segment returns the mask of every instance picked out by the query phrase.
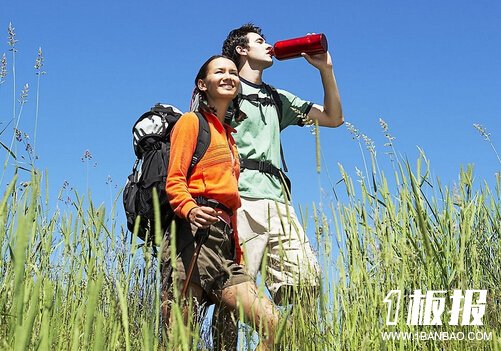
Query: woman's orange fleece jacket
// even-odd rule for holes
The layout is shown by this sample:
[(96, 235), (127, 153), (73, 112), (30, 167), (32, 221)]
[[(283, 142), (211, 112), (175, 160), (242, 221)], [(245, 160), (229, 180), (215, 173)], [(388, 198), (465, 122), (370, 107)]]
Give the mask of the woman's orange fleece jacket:
[[(190, 210), (198, 206), (193, 197), (201, 196), (216, 200), (233, 211), (232, 220), (236, 243), (238, 243), (236, 227), (236, 211), (241, 205), (238, 189), (238, 180), (240, 169), (238, 151), (231, 133), (236, 131), (227, 124), (222, 124), (215, 115), (208, 113), (203, 113), (208, 122), (211, 135), (210, 144), (205, 154), (194, 167), (188, 180), (187, 177), (188, 170), (196, 146), (199, 129), (199, 120), (195, 113), (190, 112), (184, 114), (178, 121), (172, 131), (170, 156), (166, 189), (170, 204), (176, 215), (182, 218), (186, 218)], [(240, 250), (237, 244), (237, 254)]]

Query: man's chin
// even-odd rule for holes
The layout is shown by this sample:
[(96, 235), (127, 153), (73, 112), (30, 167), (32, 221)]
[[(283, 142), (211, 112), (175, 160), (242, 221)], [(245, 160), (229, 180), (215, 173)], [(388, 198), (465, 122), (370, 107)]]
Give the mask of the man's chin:
[(254, 62), (249, 66), (253, 69), (263, 70), (268, 68), (272, 66), (273, 65), (273, 61), (271, 58), (268, 62), (268, 60), (264, 61), (265, 60), (257, 61)]
[(271, 61), (266, 61), (263, 66), (265, 70), (267, 68), (268, 68), (272, 66), (274, 62), (273, 60), (269, 60)]

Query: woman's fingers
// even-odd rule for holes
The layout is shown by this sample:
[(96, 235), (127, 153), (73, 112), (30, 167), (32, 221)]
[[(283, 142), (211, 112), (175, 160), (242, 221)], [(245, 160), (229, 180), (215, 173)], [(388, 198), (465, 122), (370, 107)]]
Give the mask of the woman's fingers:
[(212, 224), (219, 221), (217, 216), (217, 212), (213, 208), (205, 206), (200, 206), (202, 207), (197, 207), (190, 211), (189, 218), (190, 222), (197, 226), (199, 228), (207, 228)]

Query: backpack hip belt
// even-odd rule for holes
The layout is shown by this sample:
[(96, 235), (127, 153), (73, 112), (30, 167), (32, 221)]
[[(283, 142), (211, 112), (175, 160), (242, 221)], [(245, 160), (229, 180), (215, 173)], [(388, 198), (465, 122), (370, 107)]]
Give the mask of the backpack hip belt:
[(209, 199), (203, 196), (198, 196), (193, 198), (198, 205), (202, 206), (206, 206), (211, 207), (215, 209), (219, 209), (227, 213), (230, 217), (233, 216), (233, 211), (223, 204), (213, 199)]
[(248, 169), (251, 170), (256, 170), (262, 173), (266, 173), (272, 175), (278, 179), (285, 188), (286, 186), (287, 197), (291, 200), (289, 195), (291, 188), (291, 183), (289, 179), (282, 170), (273, 165), (269, 160), (263, 160), (259, 161), (248, 159), (240, 159), (240, 166), (242, 170)]

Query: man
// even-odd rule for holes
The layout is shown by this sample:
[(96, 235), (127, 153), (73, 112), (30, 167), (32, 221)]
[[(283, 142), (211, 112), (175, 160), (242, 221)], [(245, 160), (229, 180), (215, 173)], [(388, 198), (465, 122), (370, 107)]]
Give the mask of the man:
[[(222, 54), (233, 59), (238, 68), (241, 82), (241, 92), (232, 125), (238, 131), (234, 136), (239, 152), (242, 170), (239, 182), (239, 191), (242, 202), (237, 221), (239, 239), (244, 252), (245, 265), (249, 274), (254, 278), (260, 270), (264, 255), (266, 255), (266, 274), (263, 278), (275, 302), (282, 303), (289, 301), (290, 293), (302, 288), (314, 288), (318, 286), (320, 272), (317, 260), (292, 206), (288, 200), (288, 187), (280, 168), (281, 150), (280, 131), (289, 125), (301, 125), (318, 121), (319, 126), (338, 127), (343, 123), (341, 103), (329, 53), (312, 56), (303, 54), (304, 58), (320, 72), (324, 93), (323, 107), (303, 100), (287, 91), (273, 88), (263, 83), (262, 77), (264, 70), (273, 65), (272, 46), (265, 41), (260, 28), (252, 24), (247, 24), (230, 32), (223, 45)], [(215, 313), (215, 323), (227, 323), (228, 316), (221, 317), (225, 313)], [(234, 349), (235, 345), (230, 345), (226, 339), (226, 345), (215, 345), (221, 349)], [(225, 333), (229, 332), (227, 324)], [(216, 344), (219, 337), (216, 333)]]

